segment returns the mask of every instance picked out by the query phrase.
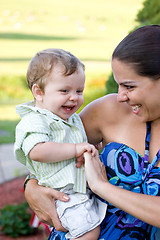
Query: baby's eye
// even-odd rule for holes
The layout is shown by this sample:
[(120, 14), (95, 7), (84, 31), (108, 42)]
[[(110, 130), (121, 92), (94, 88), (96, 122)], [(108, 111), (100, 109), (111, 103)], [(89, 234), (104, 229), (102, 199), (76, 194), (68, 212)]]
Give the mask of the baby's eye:
[(77, 90), (78, 95), (79, 94), (83, 94), (83, 90)]
[(59, 91), (65, 93), (69, 91), (65, 89), (61, 89), (63, 90), (61, 90)]

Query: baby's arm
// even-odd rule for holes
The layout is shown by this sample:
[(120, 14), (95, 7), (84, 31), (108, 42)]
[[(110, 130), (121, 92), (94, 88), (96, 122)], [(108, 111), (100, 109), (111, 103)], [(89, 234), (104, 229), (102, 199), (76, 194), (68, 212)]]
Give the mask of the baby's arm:
[(71, 143), (65, 143), (47, 142), (41, 142), (43, 143), (39, 143), (33, 147), (29, 153), (29, 157), (34, 161), (49, 163), (54, 162), (58, 162), (80, 156), (86, 151), (92, 153), (94, 156), (95, 152), (95, 147), (92, 145), (88, 143), (81, 143), (77, 144)]

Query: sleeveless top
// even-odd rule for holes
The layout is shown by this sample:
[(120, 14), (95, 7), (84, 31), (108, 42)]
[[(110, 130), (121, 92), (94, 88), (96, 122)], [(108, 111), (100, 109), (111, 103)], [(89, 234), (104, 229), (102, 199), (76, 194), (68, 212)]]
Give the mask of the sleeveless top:
[[(145, 194), (156, 196), (160, 196), (160, 167), (155, 167), (160, 158), (160, 149), (150, 164), (148, 161), (149, 153), (149, 147), (151, 127), (151, 122), (147, 122), (147, 127), (145, 145), (145, 157), (143, 157), (133, 149), (124, 144), (113, 142), (106, 145), (101, 154), (100, 159), (104, 164), (106, 168), (108, 179), (112, 184), (130, 191)], [(160, 239), (160, 234), (159, 236), (160, 229), (157, 228), (142, 221), (119, 209), (109, 203), (105, 219), (101, 225), (101, 232), (99, 240), (151, 240)], [(61, 232), (57, 232), (53, 230), (48, 240), (65, 240), (64, 234)]]

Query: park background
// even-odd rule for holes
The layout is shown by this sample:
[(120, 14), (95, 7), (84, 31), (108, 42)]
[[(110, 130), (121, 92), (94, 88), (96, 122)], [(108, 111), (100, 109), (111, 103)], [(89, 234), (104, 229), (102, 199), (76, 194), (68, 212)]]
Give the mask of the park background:
[(43, 49), (50, 48), (61, 48), (71, 52), (79, 58), (85, 64), (86, 70), (86, 82), (84, 96), (85, 101), (82, 107), (91, 101), (106, 94), (106, 83), (111, 71), (110, 61), (112, 52), (116, 46), (128, 33), (132, 29), (137, 25), (136, 20), (137, 13), (142, 7), (143, 0), (80, 0), (47, 0), (43, 1), (39, 0), (1, 0), (0, 17), (0, 143), (14, 143), (14, 137), (15, 127), (19, 120), (19, 116), (15, 113), (15, 105), (33, 99), (32, 95), (28, 89), (25, 76), (29, 62), (35, 53)]
[[(83, 61), (86, 67), (86, 86), (84, 94), (84, 103), (83, 107), (91, 101), (106, 94), (117, 91), (117, 85), (113, 78), (110, 62), (112, 53), (117, 44), (131, 31), (138, 27), (150, 24), (160, 24), (160, 0), (154, 0), (83, 0), (57, 0), (34, 1), (28, 0), (1, 0), (0, 17), (0, 180), (4, 180), (0, 187), (0, 240), (46, 240), (48, 234), (44, 228), (40, 229), (32, 235), (29, 235), (30, 230), (33, 230), (29, 221), (28, 208), (26, 204), (22, 190), (25, 177), (22, 171), (16, 168), (18, 163), (14, 158), (13, 153), (13, 148), (15, 127), (20, 119), (15, 110), (15, 105), (32, 99), (32, 95), (28, 89), (25, 76), (28, 64), (34, 54), (39, 51), (46, 48), (62, 48), (71, 52)], [(11, 238), (16, 235), (20, 237)]]

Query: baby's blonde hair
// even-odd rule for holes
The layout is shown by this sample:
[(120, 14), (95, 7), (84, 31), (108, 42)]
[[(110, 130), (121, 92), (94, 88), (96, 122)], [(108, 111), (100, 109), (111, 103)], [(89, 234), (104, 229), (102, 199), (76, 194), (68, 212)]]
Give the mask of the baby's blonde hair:
[(47, 81), (48, 77), (56, 64), (59, 64), (63, 66), (64, 70), (63, 75), (66, 76), (70, 75), (77, 71), (80, 66), (84, 69), (85, 69), (85, 67), (83, 63), (76, 57), (69, 52), (62, 49), (52, 48), (48, 49), (46, 49), (39, 52), (32, 58), (29, 64), (27, 72), (27, 79), (28, 85), (32, 92), (32, 88), (33, 84), (37, 83), (42, 91), (44, 91), (45, 85)]

